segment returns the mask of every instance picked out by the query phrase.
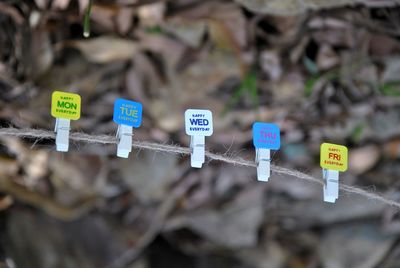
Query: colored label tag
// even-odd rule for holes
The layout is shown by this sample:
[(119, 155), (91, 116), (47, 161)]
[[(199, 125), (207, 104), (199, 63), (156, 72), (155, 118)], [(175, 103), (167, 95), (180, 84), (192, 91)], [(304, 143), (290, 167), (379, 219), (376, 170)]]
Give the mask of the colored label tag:
[(325, 169), (332, 170), (342, 171), (346, 171), (348, 166), (348, 151), (347, 147), (340, 145), (333, 144), (327, 143), (322, 143), (320, 149), (320, 166)]
[(114, 104), (114, 110), (113, 119), (115, 123), (120, 124), (131, 126), (137, 128), (141, 125), (142, 119), (142, 105), (141, 103), (123, 99), (117, 99)]
[(80, 118), (81, 106), (81, 97), (77, 94), (58, 91), (54, 91), (52, 94), (51, 109), (51, 115), (56, 118), (60, 118), (73, 120), (77, 120)]
[(260, 148), (271, 149), (276, 150), (280, 148), (280, 130), (277, 124), (268, 123), (257, 122), (253, 124), (253, 143), (256, 148)]
[(189, 109), (185, 111), (185, 126), (186, 134), (192, 136), (211, 136), (213, 132), (213, 127), (212, 112), (208, 110), (190, 109)]

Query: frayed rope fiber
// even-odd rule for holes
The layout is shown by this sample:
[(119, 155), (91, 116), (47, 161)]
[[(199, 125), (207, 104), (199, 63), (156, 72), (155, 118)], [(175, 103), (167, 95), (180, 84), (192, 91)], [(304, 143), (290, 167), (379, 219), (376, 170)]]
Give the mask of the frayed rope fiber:
[[(24, 138), (47, 139), (55, 139), (55, 133), (52, 131), (37, 129), (0, 128), (0, 136), (10, 136)], [(171, 145), (161, 144), (143, 141), (133, 141), (132, 146), (133, 148), (150, 150), (160, 152), (164, 152), (174, 154), (182, 154), (186, 155), (190, 154), (190, 148)], [(375, 200), (390, 206), (392, 206), (400, 209), (400, 203), (392, 199), (386, 197), (381, 194), (364, 190), (358, 187), (343, 184), (339, 184), (339, 188), (343, 191), (363, 196), (371, 200)], [(80, 142), (104, 144), (117, 144), (117, 140), (115, 136), (103, 135), (91, 135), (79, 132), (70, 133), (70, 139), (76, 141)], [(323, 180), (304, 173), (299, 171), (274, 165), (271, 165), (271, 171), (274, 173), (291, 176), (296, 178), (323, 186), (324, 184)], [(257, 167), (255, 162), (246, 160), (239, 157), (234, 157), (213, 153), (206, 151), (205, 154), (209, 159), (223, 162), (237, 166), (253, 167)]]

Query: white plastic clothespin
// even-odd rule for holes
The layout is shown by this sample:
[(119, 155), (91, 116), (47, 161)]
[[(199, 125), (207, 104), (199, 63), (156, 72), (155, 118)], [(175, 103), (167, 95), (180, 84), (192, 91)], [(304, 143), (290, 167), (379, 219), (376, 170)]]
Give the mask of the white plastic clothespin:
[(191, 136), (190, 146), (191, 150), (191, 166), (195, 168), (201, 168), (205, 160), (205, 136), (211, 136), (213, 132), (213, 127), (212, 112), (208, 110), (193, 109), (189, 109), (185, 111), (185, 128), (186, 134)]
[(116, 136), (118, 140), (117, 153), (117, 157), (127, 158), (132, 149), (132, 145), (133, 127), (137, 128), (141, 125), (142, 117), (142, 104), (137, 102), (132, 101), (123, 99), (117, 99), (114, 104), (114, 108), (113, 121), (118, 124), (118, 127)]
[(327, 143), (322, 143), (320, 150), (320, 164), (322, 168), (324, 182), (323, 193), (325, 202), (335, 203), (339, 196), (339, 171), (347, 171), (348, 154), (348, 150), (345, 146)]
[(255, 122), (253, 125), (253, 143), (256, 149), (255, 161), (257, 164), (257, 177), (258, 181), (262, 181), (267, 182), (270, 176), (270, 166), (271, 164), (270, 149), (277, 150), (280, 148), (280, 132), (279, 127), (275, 124), (269, 123)]
[(259, 181), (263, 181), (267, 182), (269, 180), (270, 174), (270, 165), (271, 161), (270, 156), (270, 149), (267, 149), (260, 148), (256, 149), (256, 154), (255, 161), (257, 165), (257, 180)]
[(70, 120), (68, 119), (60, 118), (56, 118), (55, 130), (54, 130), (56, 134), (56, 150), (62, 152), (67, 152), (69, 148), (69, 140), (70, 124)]
[(132, 127), (131, 127), (127, 125), (120, 124), (122, 125), (118, 125), (118, 127), (116, 136), (118, 140), (117, 151), (117, 156), (120, 157), (124, 158), (128, 158), (130, 151), (131, 153), (132, 145), (132, 140), (133, 132)]
[(54, 91), (52, 95), (51, 110), (51, 115), (56, 118), (55, 130), (56, 134), (56, 150), (62, 152), (67, 152), (69, 148), (69, 140), (70, 124), (70, 120), (77, 120), (80, 118), (81, 104), (81, 97), (77, 94), (58, 91)]
[(323, 169), (323, 173), (324, 185), (323, 190), (324, 200), (325, 202), (336, 203), (334, 202), (338, 199), (339, 189), (339, 171), (333, 170)]

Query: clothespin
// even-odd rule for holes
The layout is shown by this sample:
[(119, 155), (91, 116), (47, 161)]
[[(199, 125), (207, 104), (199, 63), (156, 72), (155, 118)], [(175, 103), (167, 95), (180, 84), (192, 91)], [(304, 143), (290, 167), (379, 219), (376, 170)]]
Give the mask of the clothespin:
[(70, 120), (77, 120), (80, 118), (81, 104), (81, 97), (77, 94), (58, 91), (54, 91), (52, 94), (51, 109), (51, 115), (56, 118), (55, 130), (56, 136), (56, 151), (67, 152), (69, 148), (69, 140), (70, 124)]
[(270, 176), (270, 165), (271, 161), (270, 154), (270, 150), (278, 150), (280, 147), (280, 130), (278, 125), (270, 123), (255, 122), (253, 125), (253, 143), (256, 149), (256, 154), (255, 161), (257, 164), (257, 177), (258, 181), (263, 181), (267, 182)]
[(327, 143), (322, 143), (320, 150), (320, 165), (322, 168), (324, 182), (323, 193), (325, 202), (335, 203), (338, 198), (339, 194), (339, 171), (346, 171), (348, 164), (348, 150), (345, 146)]
[(193, 109), (189, 109), (185, 111), (185, 128), (186, 134), (191, 136), (190, 146), (191, 150), (191, 166), (195, 168), (201, 168), (203, 163), (205, 162), (205, 136), (211, 136), (213, 132), (213, 127), (212, 112), (208, 110)]
[(142, 104), (137, 102), (132, 101), (119, 98), (114, 102), (114, 108), (113, 121), (118, 124), (118, 127), (116, 136), (118, 140), (117, 153), (117, 157), (127, 158), (132, 149), (132, 145), (133, 127), (137, 128), (141, 125), (142, 117)]

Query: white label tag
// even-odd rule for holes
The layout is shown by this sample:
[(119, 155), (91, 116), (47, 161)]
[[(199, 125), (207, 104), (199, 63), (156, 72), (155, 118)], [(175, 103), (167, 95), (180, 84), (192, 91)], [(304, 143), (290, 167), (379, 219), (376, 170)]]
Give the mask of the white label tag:
[(189, 109), (185, 111), (185, 130), (187, 135), (194, 136), (211, 136), (213, 132), (212, 112), (208, 110), (190, 109)]

